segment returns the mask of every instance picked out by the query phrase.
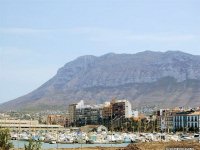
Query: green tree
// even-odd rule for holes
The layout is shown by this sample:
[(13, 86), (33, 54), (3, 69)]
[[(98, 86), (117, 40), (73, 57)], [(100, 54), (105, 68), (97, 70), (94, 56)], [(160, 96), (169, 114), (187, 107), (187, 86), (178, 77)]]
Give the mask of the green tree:
[(13, 145), (10, 141), (10, 133), (9, 129), (5, 129), (1, 128), (0, 131), (0, 149), (3, 150), (8, 150), (14, 147), (13, 146)]
[(39, 141), (34, 141), (31, 139), (30, 138), (28, 145), (24, 145), (25, 150), (41, 150), (42, 143)]

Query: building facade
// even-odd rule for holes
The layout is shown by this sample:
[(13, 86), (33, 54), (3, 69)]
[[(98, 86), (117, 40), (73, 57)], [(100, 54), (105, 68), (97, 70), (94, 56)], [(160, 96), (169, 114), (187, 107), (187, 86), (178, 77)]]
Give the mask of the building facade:
[(47, 124), (50, 125), (58, 125), (65, 126), (66, 124), (66, 116), (62, 115), (48, 115), (47, 120)]
[(76, 120), (76, 105), (78, 104), (70, 104), (68, 107), (68, 126), (75, 126)]
[(158, 129), (156, 130), (163, 132), (172, 132), (173, 130), (173, 115), (176, 113), (171, 110), (165, 109), (159, 109), (161, 110), (157, 111), (157, 127)]
[(185, 132), (192, 131), (199, 131), (200, 123), (200, 112), (198, 111), (196, 112), (191, 110), (191, 111), (182, 112), (178, 113), (177, 112), (175, 116), (174, 114), (173, 121), (173, 126), (175, 131), (187, 131)]
[(76, 107), (75, 116), (76, 122), (76, 126), (91, 125), (98, 125), (102, 123), (102, 107), (99, 105), (84, 105), (83, 101), (81, 101)]
[(122, 117), (124, 118), (128, 118), (132, 117), (132, 112), (131, 103), (127, 100), (114, 100), (111, 102), (112, 108), (112, 117), (114, 118), (118, 118)]

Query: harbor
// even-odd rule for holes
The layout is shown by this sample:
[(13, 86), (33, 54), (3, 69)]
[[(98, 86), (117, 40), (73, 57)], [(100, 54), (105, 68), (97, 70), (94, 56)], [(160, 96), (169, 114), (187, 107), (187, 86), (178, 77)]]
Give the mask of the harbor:
[(36, 132), (29, 132), (25, 131), (19, 133), (11, 132), (11, 139), (15, 149), (23, 148), (25, 144), (28, 144), (28, 141), (31, 139), (35, 141), (41, 141), (42, 145), (42, 149), (61, 148), (72, 148), (95, 147), (126, 147), (130, 144), (146, 143), (163, 142), (161, 143), (174, 142), (176, 143), (181, 142), (199, 142), (199, 134), (195, 133), (189, 133), (185, 134), (181, 133), (172, 134), (164, 133), (136, 133), (128, 132), (130, 133), (118, 132), (112, 132), (108, 131), (108, 132), (103, 131), (99, 132), (90, 132), (88, 133), (80, 131), (69, 132), (63, 131), (54, 132), (54, 131), (50, 132), (50, 131), (46, 132), (42, 131)]

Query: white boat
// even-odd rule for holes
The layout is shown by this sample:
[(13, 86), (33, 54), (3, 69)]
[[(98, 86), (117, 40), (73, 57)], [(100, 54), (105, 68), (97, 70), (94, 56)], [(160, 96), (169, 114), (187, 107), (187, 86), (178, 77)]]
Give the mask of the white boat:
[(180, 141), (180, 139), (178, 135), (171, 135), (170, 137), (170, 141)]
[(45, 137), (43, 136), (39, 136), (38, 140), (39, 138), (39, 141), (44, 141), (45, 139)]
[(23, 133), (19, 135), (19, 140), (23, 140), (28, 141), (30, 139), (28, 134), (24, 133)]
[(17, 140), (18, 139), (18, 135), (16, 134), (11, 134), (11, 140)]
[(52, 140), (48, 143), (51, 144), (56, 144), (57, 143), (56, 140)]
[(180, 139), (182, 141), (187, 141), (194, 140), (194, 137), (192, 137), (188, 135), (182, 135)]

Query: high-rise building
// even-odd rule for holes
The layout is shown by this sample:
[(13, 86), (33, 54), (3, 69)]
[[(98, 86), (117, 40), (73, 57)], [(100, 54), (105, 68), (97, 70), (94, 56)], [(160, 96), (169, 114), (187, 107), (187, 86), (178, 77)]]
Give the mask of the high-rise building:
[(102, 117), (105, 118), (110, 118), (112, 114), (112, 107), (110, 102), (105, 102), (102, 109)]
[(77, 126), (90, 125), (96, 125), (101, 124), (102, 115), (101, 113), (102, 109), (100, 105), (84, 105), (84, 103), (82, 100), (81, 102), (77, 104), (76, 110), (75, 112), (76, 120), (76, 124)]
[(76, 113), (76, 105), (78, 104), (70, 104), (68, 107), (69, 118), (68, 123), (69, 121), (69, 126), (75, 126), (76, 120), (76, 115), (75, 117)]
[(128, 118), (132, 117), (132, 113), (131, 104), (128, 100), (114, 100), (111, 102), (112, 108), (112, 114), (113, 118), (118, 118), (122, 117), (124, 118)]
[(161, 110), (157, 111), (157, 116), (156, 114), (157, 118), (157, 124), (158, 130), (165, 132), (165, 131), (168, 132), (172, 132), (173, 130), (173, 117), (174, 115), (177, 111), (166, 109), (159, 109)]

